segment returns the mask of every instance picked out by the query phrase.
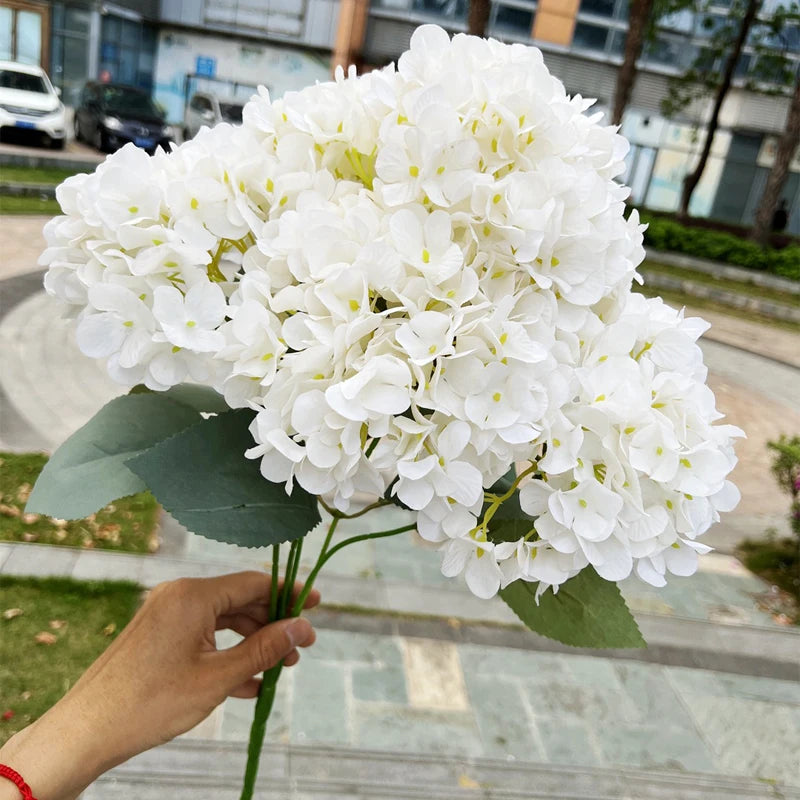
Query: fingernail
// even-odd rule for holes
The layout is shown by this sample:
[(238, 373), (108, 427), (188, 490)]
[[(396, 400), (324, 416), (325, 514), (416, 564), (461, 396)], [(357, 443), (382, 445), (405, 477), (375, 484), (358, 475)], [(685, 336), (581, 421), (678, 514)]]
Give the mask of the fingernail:
[(295, 618), (286, 626), (285, 630), (292, 648), (293, 647), (299, 646), (309, 638), (311, 631), (311, 625), (305, 618)]

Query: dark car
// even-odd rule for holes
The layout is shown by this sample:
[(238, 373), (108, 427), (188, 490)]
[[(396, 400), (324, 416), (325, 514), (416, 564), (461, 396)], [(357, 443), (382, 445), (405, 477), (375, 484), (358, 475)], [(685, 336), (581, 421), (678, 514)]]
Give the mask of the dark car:
[(155, 104), (148, 93), (135, 87), (102, 83), (88, 83), (84, 88), (74, 115), (74, 133), (77, 140), (87, 141), (103, 152), (112, 152), (130, 142), (152, 153), (158, 146), (168, 150), (172, 140), (172, 129), (165, 123), (164, 114)]

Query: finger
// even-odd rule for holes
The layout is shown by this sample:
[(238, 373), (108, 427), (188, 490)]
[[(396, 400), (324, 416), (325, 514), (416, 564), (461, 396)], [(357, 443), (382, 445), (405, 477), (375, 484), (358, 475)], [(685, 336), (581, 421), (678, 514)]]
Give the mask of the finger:
[(226, 614), (217, 618), (215, 630), (220, 630), (229, 629), (245, 637), (252, 635), (264, 627), (265, 621), (260, 621), (242, 613), (236, 613), (232, 614)]
[[(269, 621), (269, 601), (268, 599), (263, 602), (250, 603), (244, 606), (234, 609), (230, 609), (229, 613), (234, 611), (238, 613), (243, 613), (265, 624)], [(313, 589), (309, 594), (304, 603), (304, 609), (309, 609), (318, 605), (321, 600), (321, 596), (318, 590)], [(293, 606), (305, 586), (300, 582), (296, 582), (293, 589), (291, 606)], [(281, 580), (280, 587), (281, 589), (283, 584)]]
[(308, 646), (315, 640), (312, 625), (305, 619), (300, 617), (282, 620), (270, 624), (249, 636), (234, 647), (214, 654), (227, 674), (227, 683), (233, 687), (238, 686), (259, 673), (274, 666), (297, 647)]
[[(255, 571), (246, 571), (212, 578), (195, 580), (204, 597), (212, 597), (217, 616), (239, 610), (250, 604), (269, 607), (271, 579), (266, 573)], [(312, 590), (303, 608), (310, 608), (321, 602), (318, 590)], [(293, 587), (292, 597), (294, 603), (305, 585), (301, 582), (296, 582)], [(282, 588), (282, 581), (278, 588)]]
[(228, 696), (231, 697), (245, 699), (249, 699), (257, 697), (261, 686), (261, 680), (255, 678), (251, 678), (233, 689)]
[(298, 663), (300, 659), (300, 653), (296, 650), (294, 650), (286, 656), (284, 660), (284, 667), (291, 667)]

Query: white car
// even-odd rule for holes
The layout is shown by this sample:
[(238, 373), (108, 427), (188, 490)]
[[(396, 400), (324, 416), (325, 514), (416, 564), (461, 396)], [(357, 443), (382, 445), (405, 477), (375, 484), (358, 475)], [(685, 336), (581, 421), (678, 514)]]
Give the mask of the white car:
[(65, 108), (60, 98), (60, 91), (53, 86), (44, 70), (40, 67), (5, 61), (0, 61), (0, 134), (5, 133), (7, 129), (13, 129), (16, 133), (32, 135), (44, 140), (46, 144), (58, 149), (63, 148), (66, 138)]
[(225, 122), (233, 124), (242, 124), (242, 111), (245, 101), (237, 98), (221, 98), (212, 93), (197, 92), (192, 97), (186, 108), (184, 120), (184, 138), (189, 139), (194, 137), (203, 126), (212, 127), (221, 122)]

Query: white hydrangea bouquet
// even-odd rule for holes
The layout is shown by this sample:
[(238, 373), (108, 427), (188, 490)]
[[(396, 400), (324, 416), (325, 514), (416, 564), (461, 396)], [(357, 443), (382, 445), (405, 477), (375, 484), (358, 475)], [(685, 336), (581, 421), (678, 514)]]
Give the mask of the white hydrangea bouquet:
[[(107, 405), (56, 452), (32, 493), (30, 508), (59, 517), (79, 517), (146, 486), (181, 523), (200, 535), (245, 546), (273, 545), (274, 588), (281, 568), (280, 543), (290, 542), (285, 579), (296, 577), (304, 536), (320, 521), (320, 505), (331, 514), (327, 538), (306, 586), (307, 593), (322, 565), (345, 544), (412, 530), (441, 548), (443, 574), (463, 576), (478, 597), (500, 595), (530, 628), (569, 644), (604, 647), (644, 645), (615, 583), (635, 573), (653, 586), (664, 586), (666, 574), (690, 575), (706, 548), (695, 539), (739, 499), (727, 477), (736, 462), (731, 441), (742, 432), (719, 421), (697, 341), (707, 324), (630, 291), (644, 253), (637, 212), (625, 216), (628, 189), (618, 184), (628, 143), (549, 73), (538, 49), (447, 33), (424, 25), (396, 66), (360, 76), (351, 73), (272, 101), (264, 89), (245, 106), (243, 126), (221, 125), (164, 154), (124, 147), (90, 174), (67, 179), (57, 192), (64, 214), (48, 223), (45, 287), (75, 310), (79, 348), (88, 356), (106, 359), (111, 377), (135, 389)], [(331, 543), (336, 524), (393, 502), (413, 511), (412, 524)], [(265, 727), (279, 671), (265, 674), (253, 727), (243, 799), (251, 796)], [(299, 613), (303, 603), (272, 594), (273, 617)]]

